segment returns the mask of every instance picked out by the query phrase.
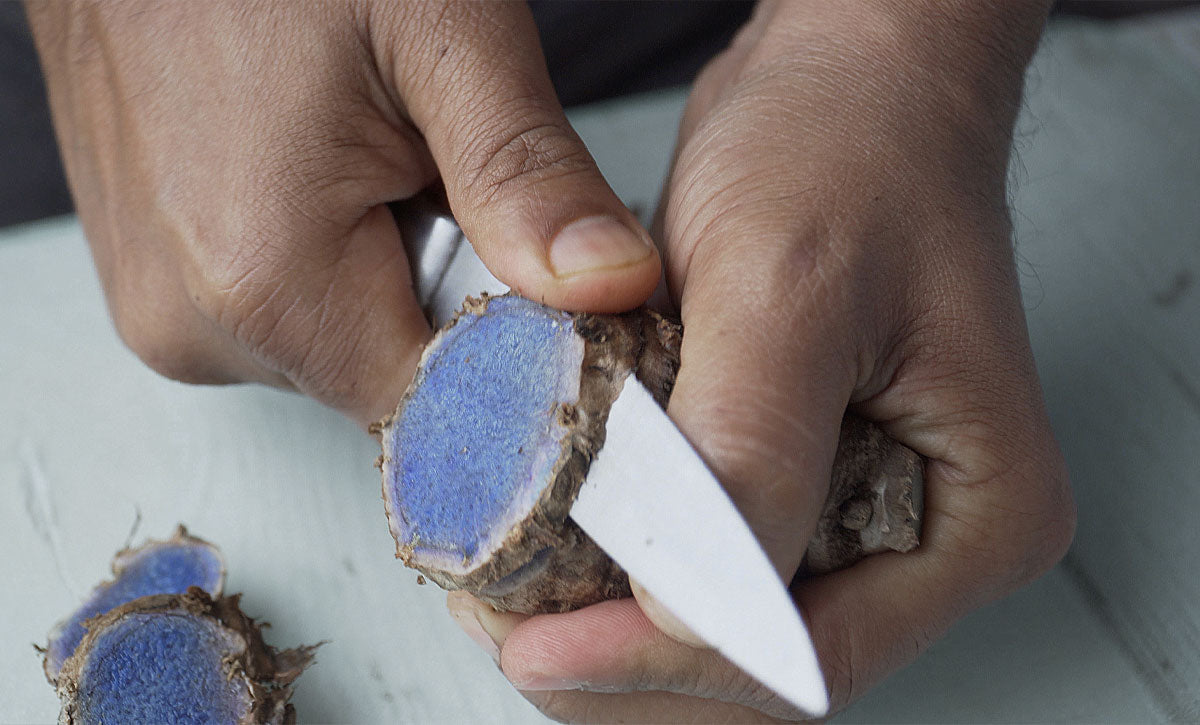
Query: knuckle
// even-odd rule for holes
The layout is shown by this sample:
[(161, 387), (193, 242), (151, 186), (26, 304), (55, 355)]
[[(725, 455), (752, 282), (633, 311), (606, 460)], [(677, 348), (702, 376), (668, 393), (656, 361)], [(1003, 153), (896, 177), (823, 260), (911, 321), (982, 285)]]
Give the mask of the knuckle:
[(483, 205), (503, 197), (513, 190), (519, 190), (557, 178), (590, 171), (595, 167), (590, 155), (573, 131), (564, 125), (548, 122), (532, 122), (505, 129), (477, 128), (472, 135), (481, 140), (469, 146), (463, 153), (458, 166), (460, 187), (466, 190), (475, 204)]
[(310, 261), (302, 246), (291, 243), (297, 228), (272, 225), (272, 220), (250, 213), (241, 213), (239, 227), (222, 239), (211, 239), (202, 245), (204, 252), (193, 261), (183, 275), (184, 288), (189, 301), (202, 318), (230, 335), (241, 345), (256, 353), (263, 353), (271, 350), (286, 317), (300, 304), (300, 296), (293, 283), (302, 267)]
[(305, 360), (317, 346), (306, 347), (300, 341), (313, 339), (300, 328), (326, 318), (319, 314), (313, 314), (302, 292), (287, 281), (291, 278), (286, 269), (276, 262), (273, 253), (260, 251), (256, 254), (238, 255), (220, 265), (209, 265), (204, 274), (195, 275), (184, 283), (188, 297), (198, 317), (259, 363), (296, 384), (302, 379)]
[(196, 343), (186, 331), (184, 312), (175, 305), (149, 301), (155, 298), (134, 291), (122, 290), (111, 295), (111, 312), (118, 335), (129, 349), (150, 368), (162, 376), (183, 382), (201, 383), (210, 381), (204, 369)]
[(1075, 509), (1065, 464), (1048, 430), (1042, 435), (1032, 432), (1024, 436), (1024, 444), (1008, 448), (1008, 455), (1017, 460), (1004, 475), (1008, 483), (996, 492), (1005, 499), (997, 505), (994, 512), (998, 519), (991, 528), (990, 544), (1001, 566), (1012, 572), (1011, 584), (1015, 587), (1032, 581), (1054, 566), (1065, 554), (1073, 538), (1075, 527)]
[(1020, 538), (1024, 551), (1025, 575), (1029, 581), (1044, 573), (1058, 563), (1066, 554), (1073, 540), (1076, 527), (1076, 511), (1065, 466), (1059, 453), (1055, 450), (1042, 465), (1041, 470), (1030, 482), (1028, 496), (1033, 502), (1032, 512), (1028, 515), (1025, 527)]
[[(968, 558), (981, 579), (980, 588), (994, 588), (997, 595), (1008, 593), (1038, 578), (1060, 561), (1070, 547), (1075, 532), (1076, 512), (1065, 468), (1056, 450), (1044, 454), (1029, 456), (1025, 462), (1010, 465), (1000, 476), (1005, 481), (994, 492), (983, 521), (963, 521), (951, 542), (954, 556)], [(989, 572), (979, 571), (979, 560), (990, 561)], [(1012, 449), (1009, 455), (1022, 456), (1020, 449)]]

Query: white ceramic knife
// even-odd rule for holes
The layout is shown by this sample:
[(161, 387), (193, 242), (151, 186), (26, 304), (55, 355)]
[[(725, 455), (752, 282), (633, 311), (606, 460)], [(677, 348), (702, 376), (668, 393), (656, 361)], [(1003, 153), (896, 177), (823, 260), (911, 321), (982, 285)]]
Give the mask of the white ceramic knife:
[[(609, 412), (605, 443), (594, 462), (571, 510), (571, 518), (674, 616), (738, 667), (806, 713), (821, 717), (829, 708), (825, 685), (809, 633), (783, 582), (723, 488), (645, 387), (630, 375)], [(450, 320), (467, 295), (509, 291), (484, 266), (441, 201), (428, 193), (397, 205), (394, 210), (409, 257), (418, 300), (436, 327)]]

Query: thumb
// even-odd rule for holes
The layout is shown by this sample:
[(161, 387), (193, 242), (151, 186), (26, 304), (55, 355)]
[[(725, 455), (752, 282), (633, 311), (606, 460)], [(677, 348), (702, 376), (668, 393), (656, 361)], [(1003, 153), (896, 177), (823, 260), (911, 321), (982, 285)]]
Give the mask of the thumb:
[[(563, 309), (603, 312), (623, 311), (645, 302), (660, 279), (660, 260), (648, 234), (606, 183), (585, 145), (568, 123), (550, 82), (531, 15), (523, 3), (452, 3), (439, 7), (415, 6), (395, 36), (420, 42), (419, 68), (394, 68), (396, 88), (414, 124), (422, 132), (441, 173), (452, 211), (481, 258), (497, 277), (523, 295)], [(414, 51), (406, 49), (406, 61)]]

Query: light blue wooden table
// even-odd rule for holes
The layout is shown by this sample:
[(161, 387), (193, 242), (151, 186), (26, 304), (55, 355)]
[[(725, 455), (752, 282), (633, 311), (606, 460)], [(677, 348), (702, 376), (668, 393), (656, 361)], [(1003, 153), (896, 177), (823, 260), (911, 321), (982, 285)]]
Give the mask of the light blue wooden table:
[[(1038, 583), (967, 618), (930, 652), (838, 718), (841, 722), (980, 721), (1199, 721), (1200, 717), (1200, 52), (1200, 13), (1115, 25), (1062, 24), (1053, 28), (1031, 72), (1027, 105), (1020, 121), (1013, 201), (1026, 310), (1053, 420), (1071, 468), (1081, 513), (1078, 538), (1066, 561)], [(268, 640), (282, 646), (328, 638), (295, 698), (301, 722), (541, 722), (539, 718), (442, 612), (443, 595), (395, 562), (379, 498), (374, 444), (337, 415), (299, 397), (258, 388), (194, 388), (157, 378), (121, 346), (111, 328), (79, 229), (71, 218), (5, 231), (0, 241), (0, 453), (0, 641), (0, 722), (52, 722), (59, 708), (31, 646), (100, 579), (140, 513), (139, 536), (165, 536), (178, 520), (221, 545), (229, 558), (229, 590), (245, 592), (245, 610), (272, 623)], [(647, 211), (653, 207), (683, 96), (670, 92), (581, 110), (573, 119), (625, 201)]]

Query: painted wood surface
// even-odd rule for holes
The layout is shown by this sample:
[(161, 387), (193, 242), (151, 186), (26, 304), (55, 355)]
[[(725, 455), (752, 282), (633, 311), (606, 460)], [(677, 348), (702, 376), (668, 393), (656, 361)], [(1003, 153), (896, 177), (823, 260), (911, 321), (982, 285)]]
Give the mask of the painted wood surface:
[[(1200, 231), (1200, 14), (1117, 25), (1070, 24), (1054, 27), (1035, 65), (1018, 142), (1014, 205), (1025, 298), (1035, 349), (1055, 427), (1068, 457), (1080, 506), (1080, 534), (1066, 562), (1033, 586), (968, 617), (928, 654), (838, 718), (842, 721), (1139, 721), (1200, 719), (1200, 526)], [(58, 707), (32, 646), (107, 573), (108, 561), (137, 523), (136, 539), (166, 536), (180, 520), (222, 547), (229, 561), (229, 591), (244, 591), (244, 609), (273, 623), (267, 640), (280, 647), (329, 639), (295, 697), (301, 722), (543, 722), (443, 613), (443, 595), (394, 561), (374, 470), (375, 444), (339, 416), (297, 396), (253, 387), (196, 388), (158, 378), (122, 347), (111, 327), (79, 228), (69, 219), (5, 231), (0, 240), (0, 490), (9, 496), (0, 513), (0, 722), (52, 722)], [(577, 126), (626, 203), (652, 210), (683, 96), (675, 93), (611, 103), (574, 114)]]
[(1136, 670), (1167, 719), (1200, 722), (1200, 528), (1194, 520), (1200, 509), (1200, 291), (1195, 284), (1200, 273), (1200, 14), (1192, 13), (1124, 26), (1074, 26), (1054, 35), (1033, 75), (1016, 175), (1015, 218), (1031, 334), (1052, 420), (1068, 459), (1079, 507), (1078, 538), (1062, 569)]

